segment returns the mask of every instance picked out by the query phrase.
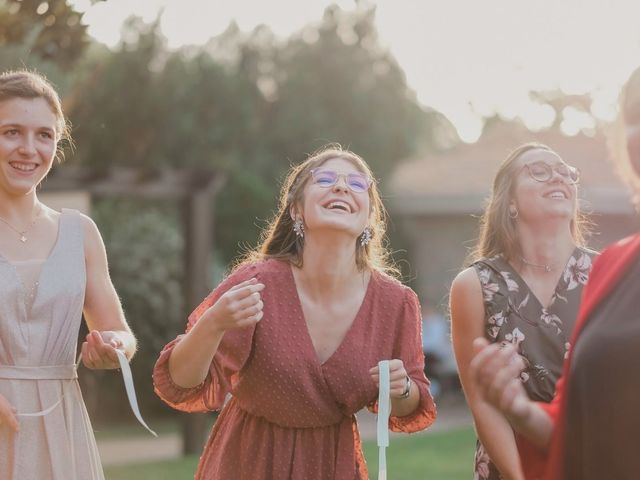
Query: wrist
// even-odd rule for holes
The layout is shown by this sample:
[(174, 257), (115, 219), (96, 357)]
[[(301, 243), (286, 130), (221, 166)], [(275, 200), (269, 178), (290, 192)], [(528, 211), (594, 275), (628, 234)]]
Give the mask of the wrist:
[(226, 329), (221, 326), (215, 313), (211, 312), (205, 312), (201, 318), (196, 322), (191, 330), (197, 336), (203, 335), (207, 337), (211, 340), (214, 340), (224, 335)]
[(406, 379), (406, 383), (405, 390), (398, 396), (395, 398), (402, 399), (408, 399), (411, 393), (412, 383), (411, 379), (407, 374)]

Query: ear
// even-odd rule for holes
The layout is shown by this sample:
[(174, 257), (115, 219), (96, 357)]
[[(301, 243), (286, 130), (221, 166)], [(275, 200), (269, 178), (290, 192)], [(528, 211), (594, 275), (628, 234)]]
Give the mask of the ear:
[(289, 214), (291, 218), (291, 220), (295, 222), (296, 218), (297, 218), (298, 214), (296, 206), (292, 205), (289, 210)]

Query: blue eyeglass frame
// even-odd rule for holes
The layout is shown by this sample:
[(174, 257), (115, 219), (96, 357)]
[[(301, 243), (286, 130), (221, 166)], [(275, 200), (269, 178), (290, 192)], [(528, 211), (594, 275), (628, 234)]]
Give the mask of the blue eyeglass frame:
[[(341, 176), (345, 179), (345, 183), (352, 192), (359, 193), (364, 193), (368, 191), (373, 183), (373, 179), (365, 173), (361, 172), (355, 173), (339, 173), (335, 170), (318, 167), (310, 170), (310, 172), (315, 184), (318, 184), (316, 177), (317, 174), (324, 172), (331, 174), (334, 178), (333, 183), (326, 185), (318, 185), (323, 188), (329, 188), (334, 186), (338, 181)], [(350, 178), (357, 177), (358, 180), (364, 180), (366, 183), (366, 188), (362, 190), (353, 187), (349, 179)]]

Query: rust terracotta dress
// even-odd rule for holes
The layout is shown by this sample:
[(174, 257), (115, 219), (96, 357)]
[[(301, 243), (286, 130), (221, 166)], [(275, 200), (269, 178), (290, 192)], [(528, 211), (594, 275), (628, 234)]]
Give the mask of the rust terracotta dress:
[(290, 265), (282, 261), (271, 260), (239, 268), (215, 289), (190, 316), (187, 329), (226, 291), (234, 285), (255, 276), (266, 286), (261, 294), (264, 305), (264, 316), (256, 326), (226, 332), (211, 365), (209, 374), (201, 386), (185, 389), (173, 384), (168, 369), (168, 360), (181, 335), (165, 347), (154, 369), (155, 392), (173, 408), (191, 413), (221, 409), (228, 392), (233, 395), (225, 405), (211, 433), (196, 473), (195, 479), (281, 480), (351, 480), (368, 478), (355, 415), (363, 407), (376, 408), (377, 389), (368, 371), (382, 359), (400, 358), (420, 393), (420, 403), (413, 413), (405, 417), (391, 417), (389, 426), (393, 431), (414, 432), (428, 427), (435, 419), (436, 411), (423, 370), (420, 309), (415, 292), (393, 279), (376, 271), (372, 274), (363, 302), (344, 339), (335, 352), (324, 363), (320, 363), (308, 332)]

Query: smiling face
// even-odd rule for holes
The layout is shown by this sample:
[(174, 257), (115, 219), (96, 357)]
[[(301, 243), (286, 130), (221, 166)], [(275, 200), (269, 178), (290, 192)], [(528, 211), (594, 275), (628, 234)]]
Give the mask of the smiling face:
[[(314, 231), (329, 230), (344, 232), (348, 232), (355, 238), (361, 234), (368, 223), (370, 211), (370, 200), (368, 190), (362, 191), (355, 191), (349, 187), (349, 183), (358, 190), (359, 178), (366, 178), (360, 170), (351, 162), (342, 158), (331, 158), (316, 168), (316, 175), (311, 175), (304, 188), (303, 202), (294, 209), (293, 217), (301, 216), (304, 220), (305, 226), (305, 235), (312, 235)], [(337, 172), (337, 181), (332, 186), (322, 172)]]
[[(571, 184), (570, 178), (565, 175), (567, 166), (558, 155), (551, 151), (542, 149), (532, 149), (521, 155), (514, 166), (517, 175), (515, 179), (511, 204), (517, 208), (519, 221), (531, 223), (544, 222), (551, 219), (566, 218), (568, 224), (575, 217), (577, 206), (577, 188), (575, 184)], [(551, 177), (546, 181), (537, 180), (533, 177), (541, 172), (536, 171), (546, 168), (540, 162), (551, 168)]]
[(58, 121), (46, 100), (42, 98), (27, 99), (23, 98), (13, 98), (0, 102), (0, 188), (10, 196), (19, 196), (31, 193), (47, 174), (51, 168), (56, 151), (56, 128)]

